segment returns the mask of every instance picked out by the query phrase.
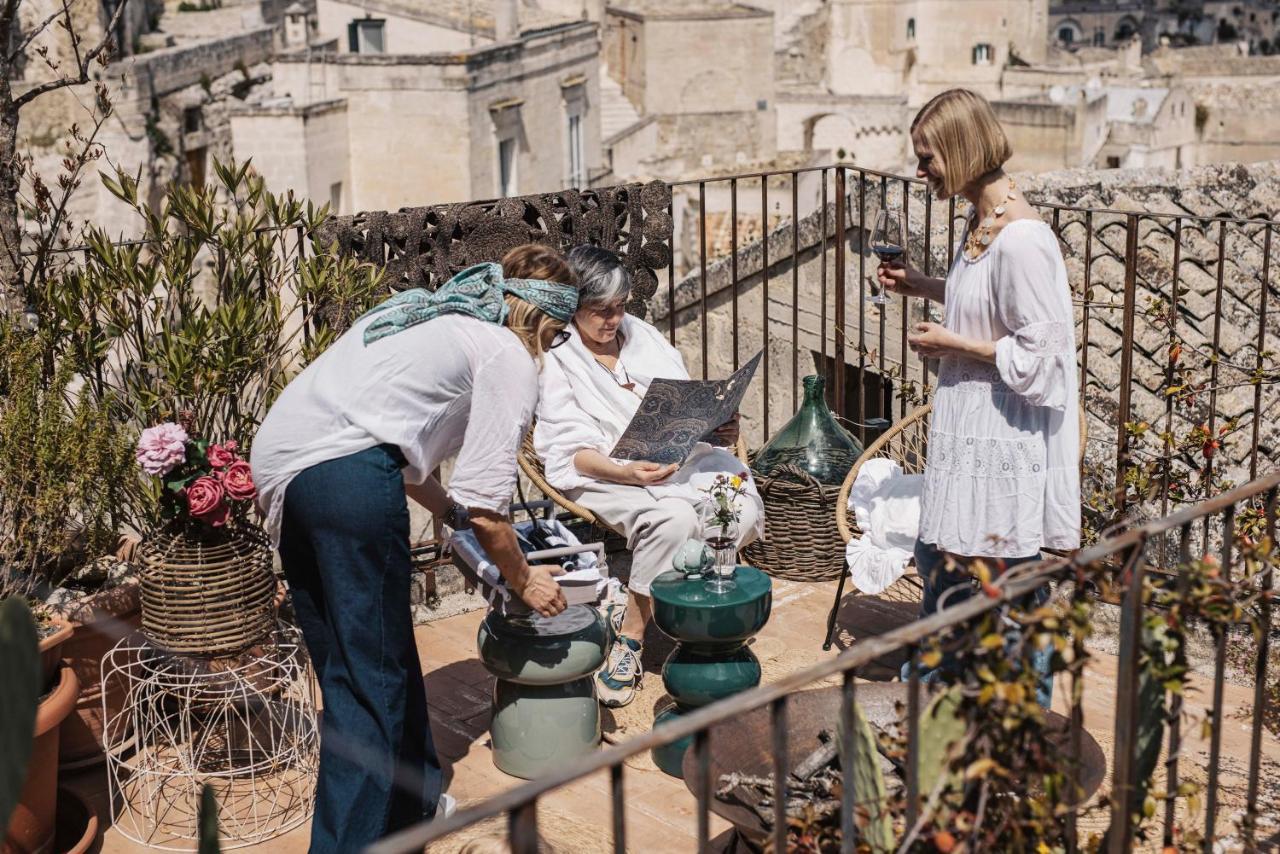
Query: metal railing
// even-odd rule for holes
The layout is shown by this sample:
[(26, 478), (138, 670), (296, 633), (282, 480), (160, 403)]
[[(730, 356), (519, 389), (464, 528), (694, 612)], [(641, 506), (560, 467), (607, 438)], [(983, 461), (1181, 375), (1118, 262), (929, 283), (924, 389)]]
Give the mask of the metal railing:
[[(540, 797), (594, 774), (608, 773), (613, 851), (627, 851), (625, 782), (627, 759), (683, 738), (691, 738), (696, 775), (689, 783), (696, 799), (697, 851), (709, 851), (711, 799), (710, 744), (717, 727), (764, 708), (770, 709), (770, 742), (773, 746), (775, 803), (784, 803), (788, 784), (786, 715), (789, 701), (806, 686), (837, 675), (841, 680), (840, 717), (850, 721), (859, 690), (858, 671), (888, 653), (903, 652), (915, 663), (925, 643), (1022, 598), (1047, 582), (1074, 579), (1078, 569), (1119, 562), (1124, 589), (1122, 630), (1115, 683), (1115, 740), (1108, 841), (1110, 852), (1130, 851), (1135, 833), (1131, 817), (1136, 813), (1139, 694), (1139, 620), (1142, 615), (1146, 544), (1174, 531), (1180, 535), (1184, 561), (1190, 558), (1192, 526), (1215, 517), (1227, 533), (1221, 553), (1222, 575), (1231, 578), (1235, 559), (1234, 519), (1241, 505), (1264, 505), (1266, 531), (1274, 547), (1260, 577), (1263, 589), (1273, 592), (1278, 471), (1224, 494), (1085, 548), (1071, 558), (1047, 561), (998, 585), (1000, 594), (975, 597), (887, 633), (856, 642), (837, 657), (688, 714), (640, 736), (565, 764), (561, 769), (510, 790), (452, 816), (394, 834), (369, 849), (372, 854), (420, 851), (423, 846), (484, 820), (508, 813), (510, 845), (515, 854), (538, 851), (537, 809)], [(1253, 673), (1255, 684), (1243, 828), (1251, 835), (1258, 815), (1263, 733), (1263, 709), (1272, 621), (1270, 596), (1261, 598), (1259, 648)], [(1217, 837), (1226, 635), (1217, 634), (1211, 703), (1212, 728), (1203, 831), (1208, 851)], [(916, 779), (922, 692), (918, 667), (913, 667), (907, 689), (907, 827), (915, 822), (920, 781)], [(857, 796), (852, 785), (853, 727), (843, 728), (842, 851), (855, 851), (854, 808)], [(1068, 753), (1071, 760), (1079, 759), (1084, 728), (1083, 703), (1091, 681), (1078, 671), (1072, 677)], [(1166, 786), (1172, 794), (1177, 789), (1181, 736), (1177, 706), (1169, 715)], [(1161, 831), (1166, 842), (1175, 836), (1175, 794), (1167, 796)], [(773, 823), (774, 851), (787, 851), (785, 824)], [(1074, 814), (1068, 821), (1067, 851), (1081, 849)]]
[[(779, 425), (778, 408), (796, 407), (807, 348), (830, 376), (833, 408), (854, 424), (865, 443), (869, 418), (899, 419), (927, 393), (932, 367), (915, 357), (906, 340), (910, 323), (929, 316), (929, 303), (900, 297), (887, 309), (871, 310), (866, 298), (875, 260), (868, 255), (863, 225), (873, 204), (895, 206), (909, 235), (908, 259), (927, 275), (944, 275), (956, 258), (965, 223), (954, 199), (940, 201), (917, 179), (841, 165), (737, 175), (672, 184), (673, 252), (655, 321), (704, 378), (740, 366), (746, 346), (763, 345), (759, 394), (745, 408), (756, 447)], [(1235, 451), (1207, 461), (1257, 478), (1267, 461), (1260, 444), (1265, 417), (1278, 403), (1265, 361), (1267, 351), (1279, 349), (1268, 326), (1273, 222), (1194, 213), (1172, 214), (1077, 206), (1032, 200), (1061, 240), (1071, 273), (1081, 351), (1081, 394), (1093, 419), (1092, 452), (1113, 479), (1122, 511), (1127, 471), (1136, 458), (1131, 423), (1158, 419), (1172, 432), (1176, 418), (1202, 417), (1209, 435), (1230, 424)], [(408, 851), (481, 820), (507, 813), (513, 851), (536, 851), (538, 798), (592, 774), (609, 774), (614, 851), (626, 850), (625, 759), (685, 737), (692, 738), (699, 851), (707, 851), (710, 823), (709, 743), (715, 727), (753, 710), (770, 708), (775, 790), (786, 787), (787, 700), (806, 685), (836, 675), (842, 679), (841, 709), (847, 719), (858, 692), (857, 671), (885, 653), (901, 651), (916, 659), (923, 644), (1079, 567), (1105, 564), (1121, 573), (1126, 619), (1116, 680), (1116, 745), (1109, 847), (1127, 851), (1133, 832), (1134, 757), (1138, 690), (1136, 619), (1142, 610), (1142, 578), (1158, 543), (1164, 568), (1171, 537), (1182, 557), (1222, 543), (1224, 572), (1230, 573), (1235, 506), (1265, 496), (1268, 530), (1274, 535), (1278, 474), (1269, 474), (1242, 487), (1168, 515), (1177, 503), (1167, 478), (1145, 514), (1159, 517), (1008, 582), (998, 599), (977, 598), (884, 635), (856, 643), (839, 657), (691, 714), (444, 820), (395, 835), (372, 849), (378, 852)], [(1265, 681), (1272, 620), (1268, 600), (1256, 663), (1247, 813), (1256, 816)], [(1205, 834), (1215, 836), (1225, 639), (1218, 637), (1215, 657), (1212, 743)], [(1178, 344), (1198, 352), (1207, 377), (1201, 400), (1177, 413), (1174, 394), (1165, 394), (1178, 377)], [(914, 770), (921, 694), (915, 671), (909, 683), (907, 767)], [(1225, 312), (1233, 302), (1254, 305), (1248, 342)], [(1180, 735), (1177, 715), (1172, 716), (1166, 776), (1176, 785)], [(1079, 750), (1083, 683), (1073, 685), (1070, 744)], [(844, 851), (853, 850), (852, 786), (843, 793)], [(1163, 300), (1168, 321), (1153, 338), (1145, 300)], [(908, 820), (914, 820), (919, 781), (908, 775)], [(1173, 797), (1167, 799), (1163, 836), (1173, 838)], [(1232, 393), (1230, 412), (1223, 391), (1230, 379), (1247, 393)], [(1075, 814), (1070, 815), (1068, 850), (1077, 850)], [(775, 825), (775, 850), (785, 850), (785, 827)], [(1113, 383), (1094, 370), (1118, 363)], [(1233, 328), (1234, 349), (1223, 348), (1225, 326)], [(1145, 387), (1139, 381), (1139, 360), (1146, 360)], [(1172, 465), (1175, 450), (1164, 447), (1165, 462)], [(781, 199), (790, 215), (776, 214)]]
[[(1184, 555), (1222, 545), (1228, 572), (1234, 506), (1266, 495), (1268, 526), (1274, 530), (1276, 474), (1266, 474), (1268, 418), (1280, 413), (1268, 351), (1280, 351), (1272, 321), (1271, 247), (1275, 222), (1198, 213), (1152, 213), (1033, 201), (1063, 242), (1078, 314), (1082, 393), (1092, 419), (1091, 452), (1124, 503), (1126, 475), (1144, 450), (1135, 447), (1131, 424), (1145, 419), (1169, 433), (1178, 419), (1199, 418), (1211, 438), (1225, 425), (1224, 448), (1204, 466), (1211, 478), (1216, 468), (1229, 468), (1251, 484), (1170, 514), (1180, 502), (1168, 477), (1147, 498), (1146, 516), (1161, 518), (1100, 541), (1068, 561), (1055, 561), (1009, 581), (999, 599), (980, 598), (849, 648), (841, 657), (695, 713), (622, 745), (611, 747), (454, 817), (386, 840), (377, 851), (408, 850), (479, 820), (509, 811), (515, 850), (534, 850), (537, 798), (586, 775), (609, 772), (616, 851), (625, 846), (624, 759), (690, 735), (695, 756), (705, 773), (712, 727), (750, 709), (772, 708), (774, 721), (785, 718), (788, 696), (816, 680), (839, 674), (845, 714), (855, 701), (857, 670), (887, 652), (901, 650), (917, 656), (922, 643), (1077, 567), (1108, 561), (1121, 567), (1130, 615), (1141, 609), (1140, 582), (1155, 543)], [(907, 347), (908, 326), (934, 309), (925, 301), (903, 298), (874, 310), (865, 299), (876, 261), (866, 252), (864, 223), (873, 204), (894, 205), (910, 235), (907, 258), (928, 275), (943, 275), (956, 259), (964, 221), (954, 199), (937, 200), (923, 181), (842, 164), (703, 179), (672, 184), (673, 253), (654, 318), (685, 355), (692, 373), (710, 376), (738, 366), (748, 345), (764, 347), (758, 393), (748, 398), (746, 430), (757, 448), (798, 404), (798, 383), (811, 353), (831, 379), (833, 409), (853, 422), (865, 443), (871, 417), (897, 420), (926, 392), (932, 370)], [(1137, 699), (1134, 636), (1122, 637), (1121, 671), (1117, 679), (1115, 790), (1129, 792), (1135, 767), (1120, 735), (1131, 735)], [(1195, 353), (1206, 376), (1192, 403), (1169, 391), (1181, 379), (1178, 346)], [(1254, 711), (1248, 787), (1249, 809), (1256, 808), (1262, 716)], [(1257, 709), (1262, 708), (1271, 618), (1269, 600), (1256, 664)], [(706, 850), (710, 783), (704, 774), (697, 783), (699, 847)], [(1214, 713), (1220, 715), (1224, 664), (1220, 638), (1215, 663)], [(916, 678), (910, 681), (909, 733), (919, 716), (920, 687)], [(1178, 451), (1166, 446), (1153, 452), (1171, 466)], [(774, 727), (774, 745), (786, 745), (786, 729)], [(1216, 784), (1211, 773), (1208, 805), (1216, 804)], [(774, 785), (787, 783), (779, 758)], [(1170, 750), (1172, 776), (1177, 777), (1177, 750)], [(1072, 713), (1073, 730), (1079, 732), (1078, 702)], [(1146, 322), (1163, 314), (1168, 323)], [(1155, 311), (1145, 300), (1163, 301)]]
[[(826, 367), (833, 409), (854, 424), (865, 443), (868, 417), (900, 418), (926, 393), (933, 366), (918, 359), (906, 341), (910, 325), (935, 311), (926, 301), (901, 297), (880, 311), (867, 305), (868, 289), (877, 261), (867, 250), (863, 225), (873, 204), (893, 206), (910, 236), (907, 258), (926, 275), (943, 276), (955, 260), (965, 221), (955, 199), (938, 200), (922, 180), (850, 166), (832, 165), (672, 183), (673, 253), (656, 320), (689, 360), (691, 371), (706, 376), (740, 366), (747, 335), (765, 342), (758, 393), (749, 394), (747, 429), (753, 446), (761, 445), (785, 419), (777, 416), (780, 399), (795, 408), (807, 350)], [(1081, 358), (1081, 396), (1091, 414), (1091, 454), (1120, 488), (1135, 454), (1161, 455), (1172, 464), (1174, 449), (1135, 449), (1130, 424), (1146, 421), (1170, 432), (1178, 420), (1202, 422), (1211, 434), (1230, 424), (1217, 460), (1209, 461), (1208, 474), (1229, 465), (1239, 481), (1256, 476), (1264, 459), (1262, 432), (1269, 416), (1280, 415), (1273, 353), (1280, 350), (1280, 333), (1270, 327), (1275, 286), (1270, 268), (1274, 221), (1191, 212), (1168, 213), (1084, 207), (1029, 198), (1059, 237), (1070, 269)], [(1204, 391), (1188, 406), (1177, 406), (1192, 390), (1171, 391), (1191, 358), (1205, 371)], [(1167, 485), (1161, 488), (1157, 512), (1167, 512), (1173, 503)], [(760, 234), (749, 246), (740, 234), (749, 229)]]

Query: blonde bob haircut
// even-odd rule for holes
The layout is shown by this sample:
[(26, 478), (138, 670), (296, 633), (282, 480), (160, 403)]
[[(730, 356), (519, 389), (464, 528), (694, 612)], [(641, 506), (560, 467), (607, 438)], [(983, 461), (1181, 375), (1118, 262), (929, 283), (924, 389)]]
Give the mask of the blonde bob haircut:
[(1011, 158), (1012, 151), (1005, 133), (987, 100), (975, 92), (958, 88), (946, 91), (934, 97), (921, 108), (911, 125), (911, 135), (920, 139), (941, 162), (942, 193), (949, 198), (958, 194), (979, 178), (999, 168)]
[[(576, 279), (563, 254), (552, 248), (539, 244), (530, 243), (515, 247), (504, 256), (501, 262), (504, 275), (511, 278), (536, 279), (577, 286)], [(532, 304), (511, 294), (505, 294), (505, 300), (509, 309), (505, 325), (519, 338), (534, 359), (540, 361), (543, 353), (556, 334), (565, 328), (566, 324), (550, 316)]]

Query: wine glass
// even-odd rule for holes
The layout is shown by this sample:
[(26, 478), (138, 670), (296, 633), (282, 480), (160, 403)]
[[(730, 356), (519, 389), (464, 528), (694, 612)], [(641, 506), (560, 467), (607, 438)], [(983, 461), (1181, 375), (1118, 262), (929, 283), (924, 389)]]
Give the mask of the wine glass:
[[(905, 240), (901, 219), (887, 208), (882, 208), (877, 213), (871, 235), (870, 247), (879, 260), (891, 264), (902, 260), (905, 253)], [(879, 285), (874, 275), (871, 281), (872, 289), (868, 301), (877, 305), (886, 305), (889, 301), (889, 297)]]
[(714, 560), (704, 587), (709, 591), (716, 593), (724, 593), (736, 588), (737, 584), (733, 579), (736, 570), (738, 545), (740, 538), (740, 531), (737, 519), (717, 513), (714, 502), (703, 502), (700, 513), (704, 540), (711, 551)]

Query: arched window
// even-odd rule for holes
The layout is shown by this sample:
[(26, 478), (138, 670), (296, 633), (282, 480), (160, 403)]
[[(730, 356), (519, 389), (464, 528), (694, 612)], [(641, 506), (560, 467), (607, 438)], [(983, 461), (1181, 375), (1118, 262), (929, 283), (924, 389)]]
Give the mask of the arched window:
[(988, 43), (979, 43), (974, 46), (972, 50), (972, 63), (975, 65), (988, 65), (992, 63), (994, 58), (994, 52), (992, 46)]
[(1071, 45), (1074, 40), (1074, 29), (1068, 26), (1058, 28), (1058, 40), (1065, 45)]
[(908, 40), (914, 40), (916, 36), (916, 19), (912, 17), (907, 19), (906, 32), (906, 36)]

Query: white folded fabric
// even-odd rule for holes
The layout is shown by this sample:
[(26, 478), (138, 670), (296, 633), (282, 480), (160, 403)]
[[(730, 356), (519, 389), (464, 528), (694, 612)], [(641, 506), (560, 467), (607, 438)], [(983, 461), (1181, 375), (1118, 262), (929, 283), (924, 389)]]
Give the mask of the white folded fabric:
[(848, 505), (853, 512), (863, 536), (852, 538), (845, 548), (852, 583), (863, 593), (876, 594), (885, 590), (901, 577), (912, 557), (919, 529), (920, 503), (923, 475), (905, 475), (900, 465), (892, 459), (876, 458), (864, 463), (851, 488)]

